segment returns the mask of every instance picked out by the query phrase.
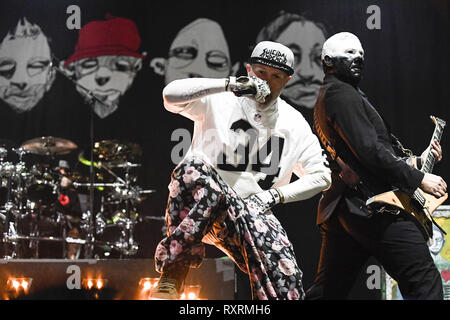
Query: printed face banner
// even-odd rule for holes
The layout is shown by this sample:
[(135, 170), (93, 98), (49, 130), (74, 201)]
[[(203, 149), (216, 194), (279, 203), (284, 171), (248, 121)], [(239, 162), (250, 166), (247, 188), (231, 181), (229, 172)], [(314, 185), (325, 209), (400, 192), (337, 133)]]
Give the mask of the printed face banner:
[(229, 76), (231, 71), (231, 63), (228, 45), (221, 27), (217, 22), (203, 18), (199, 18), (186, 26), (178, 32), (170, 47), (167, 58), (154, 58), (150, 64), (156, 73), (164, 76), (166, 84), (178, 79), (194, 77), (213, 78), (224, 78)]
[(0, 97), (8, 106), (17, 113), (21, 113), (29, 111), (36, 106), (53, 84), (55, 72), (51, 68), (52, 54), (46, 37), (38, 25), (29, 23), (26, 18), (22, 18), (12, 30), (8, 31), (0, 45)]
[(295, 59), (295, 65), (293, 77), (287, 85), (281, 96), (297, 109), (313, 109), (324, 74), (322, 69), (321, 56), (321, 50), (327, 36), (327, 32), (324, 25), (308, 19), (299, 14), (283, 12), (266, 26), (257, 34), (256, 43), (266, 40), (278, 42), (288, 47), (293, 51)]
[[(448, 79), (449, 61), (449, 2), (445, 0), (422, 1), (352, 0), (339, 1), (323, 0), (252, 1), (236, 2), (195, 0), (191, 1), (95, 1), (90, 0), (28, 1), (4, 0), (0, 4), (0, 144), (5, 155), (0, 161), (17, 162), (19, 158), (31, 158), (30, 154), (18, 154), (17, 150), (24, 146), (36, 153), (42, 149), (45, 157), (51, 153), (53, 162), (66, 161), (68, 168), (86, 180), (92, 143), (98, 143), (98, 155), (121, 149), (116, 164), (130, 163), (135, 166), (115, 168), (131, 171), (134, 183), (144, 190), (156, 190), (141, 202), (138, 210), (141, 216), (164, 216), (170, 173), (187, 151), (192, 137), (193, 122), (185, 117), (168, 112), (163, 106), (162, 93), (165, 85), (177, 79), (193, 77), (222, 78), (245, 75), (250, 54), (257, 43), (265, 40), (278, 41), (294, 52), (294, 74), (281, 93), (281, 98), (299, 111), (312, 126), (313, 108), (324, 76), (321, 59), (322, 45), (327, 38), (338, 32), (347, 31), (359, 36), (364, 52), (364, 72), (360, 86), (372, 103), (389, 123), (394, 134), (418, 156), (428, 146), (434, 127), (429, 118), (431, 114), (450, 122)], [(296, 227), (291, 240), (300, 249), (304, 239), (317, 244), (303, 252), (303, 260), (316, 261), (320, 246), (320, 237), (314, 225), (318, 197), (280, 209), (290, 211), (280, 217), (288, 232), (291, 225)], [(450, 167), (445, 163), (449, 145), (447, 133), (443, 132), (442, 143), (444, 150), (444, 163), (436, 166), (434, 172), (450, 181)], [(33, 158), (27, 166), (27, 173), (33, 168), (56, 168)], [(304, 268), (305, 277), (313, 276), (316, 266), (316, 262)], [(155, 250), (156, 242), (146, 240), (149, 252)], [(111, 182), (105, 173), (98, 178), (103, 182)], [(133, 150), (136, 144), (140, 152), (138, 158)]]
[(107, 16), (107, 20), (99, 21), (93, 21), (85, 25), (80, 31), (74, 53), (63, 64), (64, 72), (75, 80), (77, 90), (87, 101), (93, 101), (94, 111), (100, 118), (104, 118), (117, 110), (120, 98), (132, 84), (137, 72), (142, 68), (142, 60), (145, 56), (137, 52), (141, 41), (137, 28), (134, 22), (128, 19)]

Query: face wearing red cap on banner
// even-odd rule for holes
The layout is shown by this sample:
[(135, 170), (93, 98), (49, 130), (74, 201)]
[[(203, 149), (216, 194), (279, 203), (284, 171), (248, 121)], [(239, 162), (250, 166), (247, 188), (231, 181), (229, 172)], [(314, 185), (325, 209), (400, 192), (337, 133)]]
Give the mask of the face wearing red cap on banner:
[(79, 85), (77, 89), (82, 95), (86, 96), (86, 90), (91, 91), (102, 103), (96, 102), (93, 108), (99, 117), (104, 118), (117, 110), (120, 98), (131, 86), (137, 73), (142, 68), (142, 61), (146, 56), (137, 52), (140, 45), (140, 39), (138, 31), (133, 21), (122, 18), (109, 17), (104, 21), (93, 21), (84, 26), (80, 31), (79, 37), (74, 54), (64, 62), (64, 68), (68, 74), (74, 78)]

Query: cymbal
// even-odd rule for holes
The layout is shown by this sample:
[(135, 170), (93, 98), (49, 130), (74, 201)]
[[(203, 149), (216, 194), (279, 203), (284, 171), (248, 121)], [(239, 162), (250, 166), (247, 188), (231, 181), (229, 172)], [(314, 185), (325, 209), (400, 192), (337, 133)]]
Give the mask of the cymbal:
[(111, 162), (117, 164), (125, 162), (138, 162), (142, 155), (142, 151), (139, 145), (135, 143), (124, 142), (117, 140), (105, 140), (94, 143), (94, 153), (98, 155), (98, 161)]
[(49, 136), (42, 137), (38, 137), (27, 141), (22, 144), (21, 147), (26, 150), (33, 154), (42, 155), (65, 155), (78, 148), (76, 144), (71, 141), (66, 139)]

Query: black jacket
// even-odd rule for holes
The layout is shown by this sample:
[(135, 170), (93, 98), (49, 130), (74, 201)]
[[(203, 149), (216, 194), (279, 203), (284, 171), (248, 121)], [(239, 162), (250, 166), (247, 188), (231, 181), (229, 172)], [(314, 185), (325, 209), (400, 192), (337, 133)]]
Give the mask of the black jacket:
[(392, 137), (388, 126), (377, 111), (370, 103), (362, 91), (332, 75), (326, 75), (315, 106), (315, 126), (319, 125), (340, 158), (358, 174), (363, 188), (352, 188), (342, 182), (338, 175), (340, 171), (340, 167), (330, 160), (330, 165), (332, 172), (332, 185), (324, 192), (319, 204), (317, 223), (319, 224), (329, 218), (341, 198), (345, 199), (350, 212), (365, 216), (370, 215), (365, 205), (368, 196), (391, 190), (395, 187), (411, 195), (420, 186), (424, 173), (406, 163), (405, 159), (396, 154), (394, 150)]

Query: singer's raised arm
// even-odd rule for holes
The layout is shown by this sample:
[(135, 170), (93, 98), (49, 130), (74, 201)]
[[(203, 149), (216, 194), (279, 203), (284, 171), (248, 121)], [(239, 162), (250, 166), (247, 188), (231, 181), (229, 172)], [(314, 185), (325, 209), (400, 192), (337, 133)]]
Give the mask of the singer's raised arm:
[(188, 78), (173, 81), (166, 86), (163, 91), (164, 106), (169, 111), (176, 113), (181, 112), (185, 106), (189, 103), (209, 95), (224, 92), (226, 91), (226, 84), (228, 79), (224, 78), (219, 79), (207, 78)]

